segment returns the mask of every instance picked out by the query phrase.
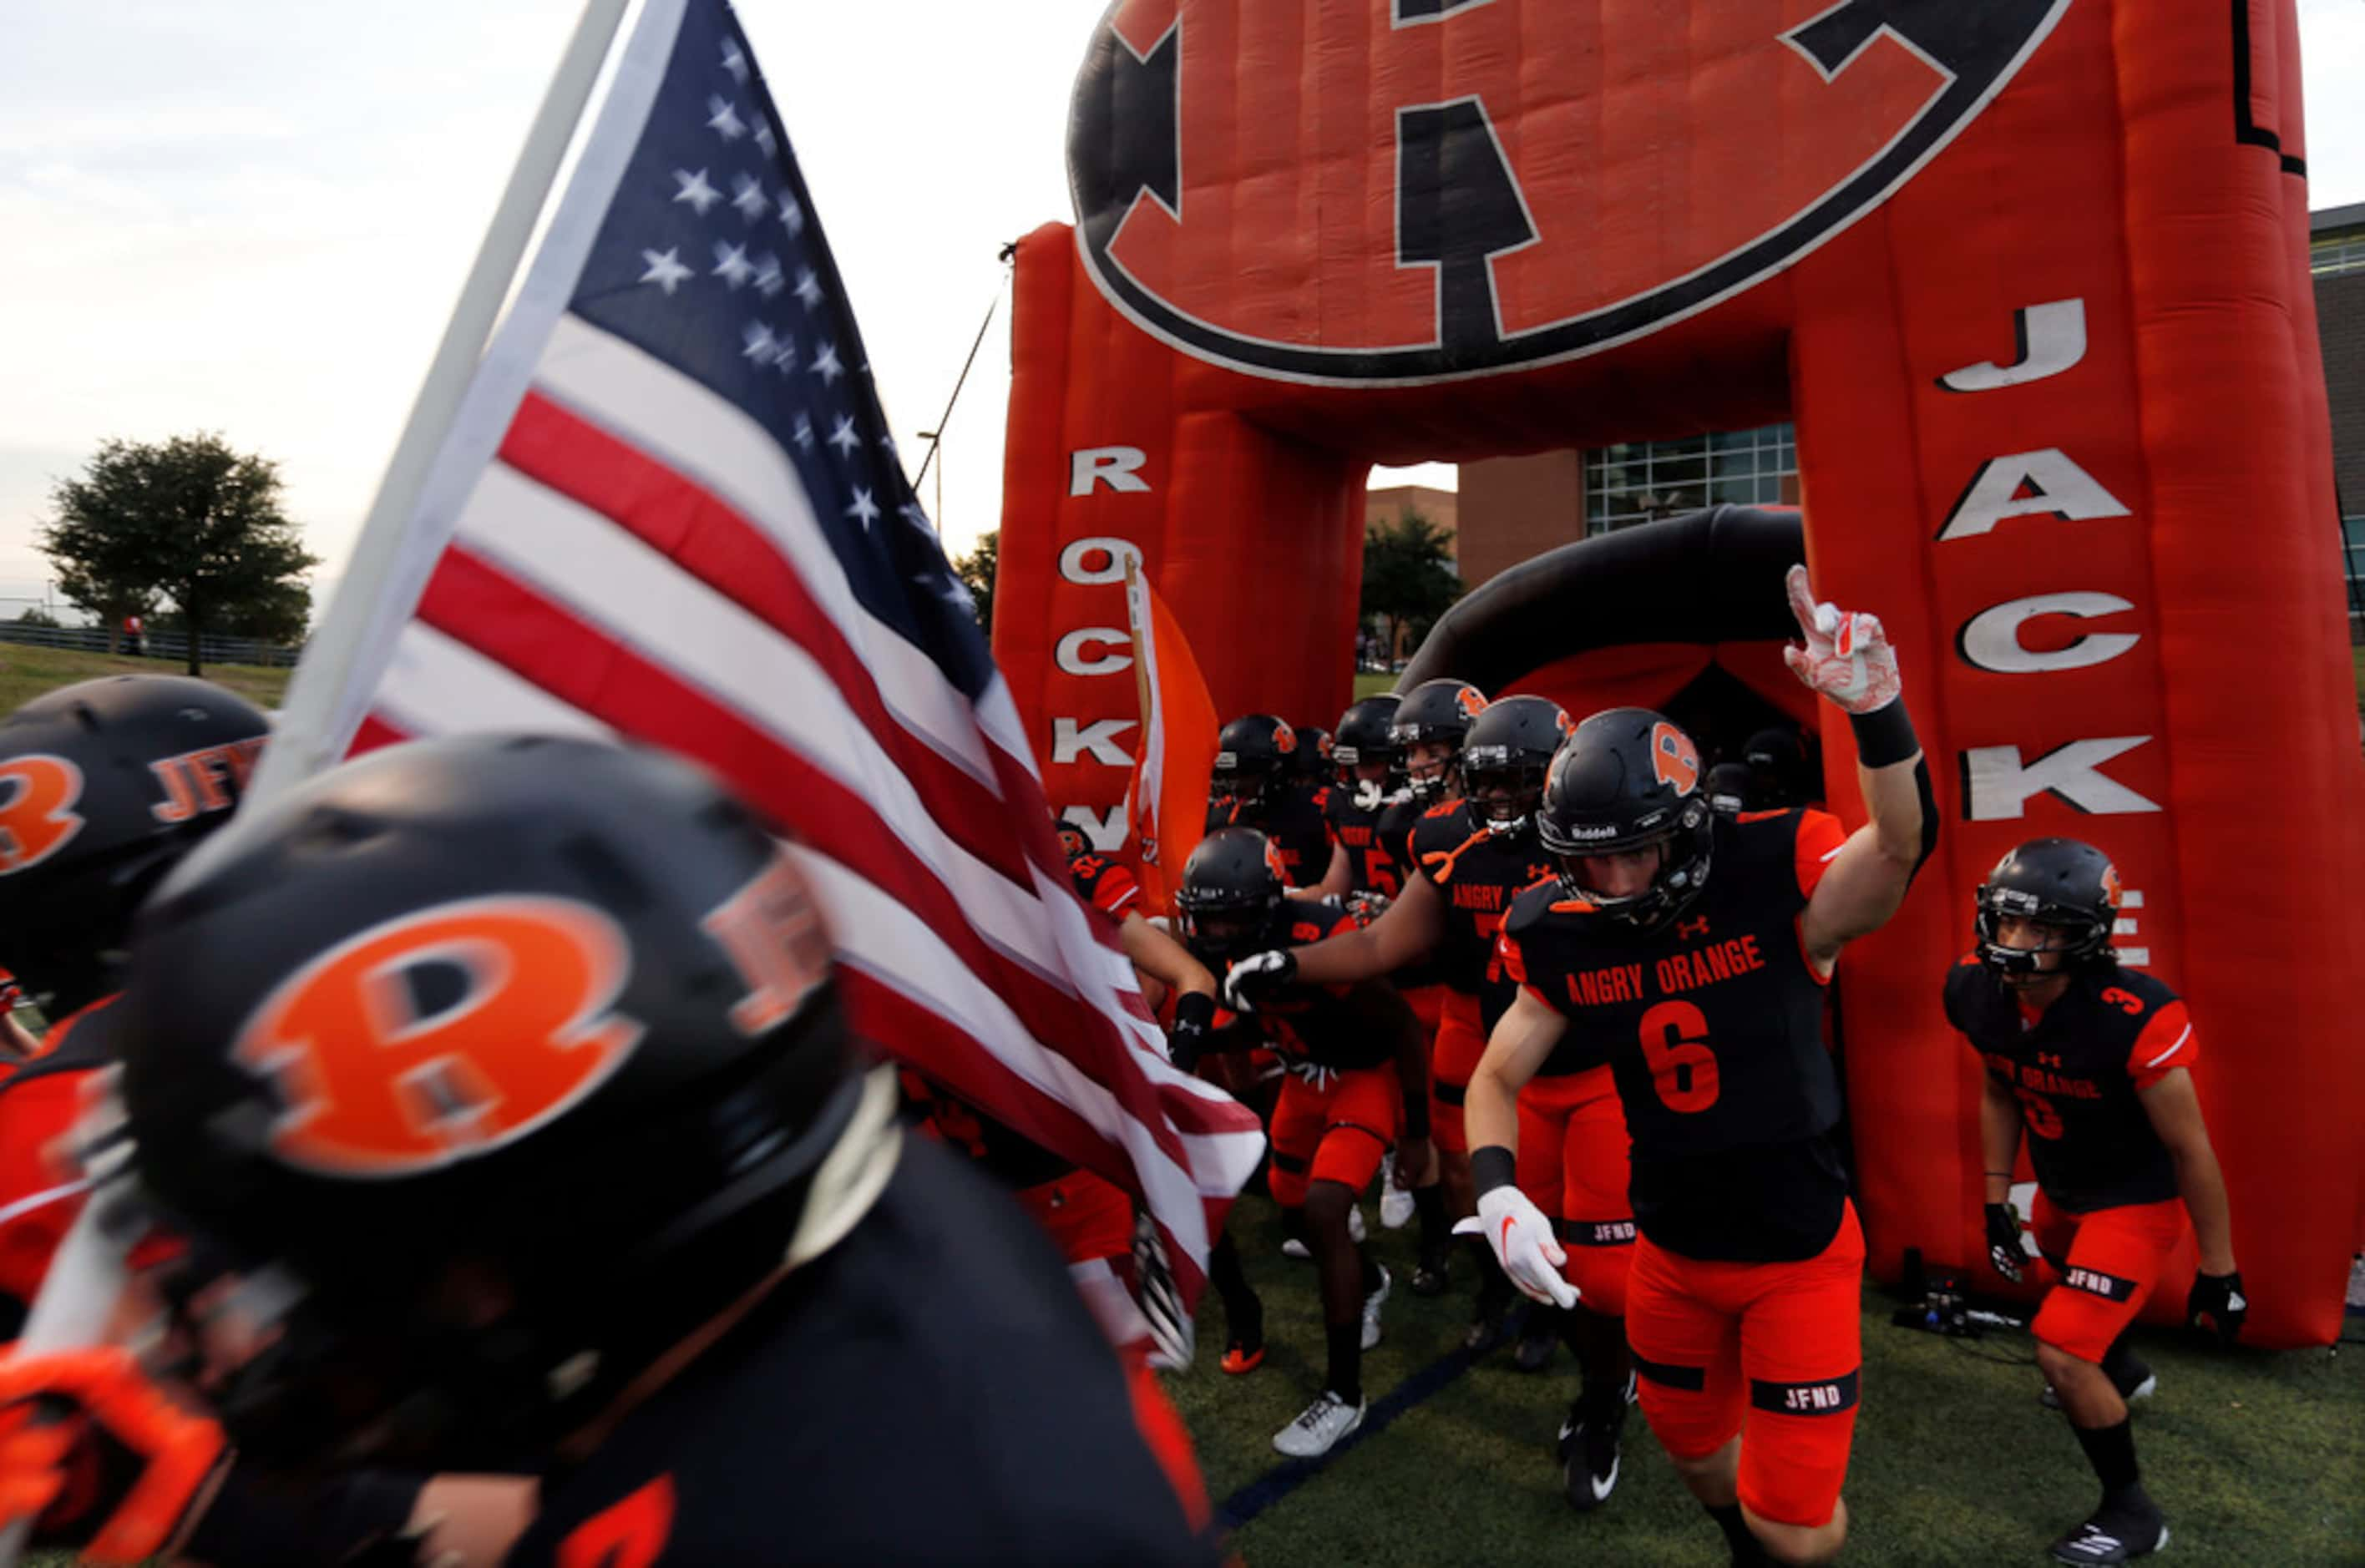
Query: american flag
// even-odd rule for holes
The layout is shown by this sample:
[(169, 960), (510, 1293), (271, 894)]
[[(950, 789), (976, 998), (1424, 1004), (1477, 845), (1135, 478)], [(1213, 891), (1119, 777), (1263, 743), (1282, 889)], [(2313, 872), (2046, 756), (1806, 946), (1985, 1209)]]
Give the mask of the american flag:
[(791, 830), (833, 914), (849, 1010), (866, 1035), (1036, 1141), (1136, 1191), (1165, 1237), (1186, 1294), (1196, 1295), (1211, 1232), (1262, 1147), (1253, 1116), (1168, 1063), (1124, 958), (1073, 896), (1020, 722), (957, 578), (896, 458), (845, 287), (745, 36), (722, 0), (652, 0), (624, 52), (570, 185), (381, 580), (342, 593), (331, 617), (361, 617), (351, 669), (297, 683), (287, 719), (317, 727), (327, 756), (461, 730), (525, 730), (653, 743), (706, 764)]

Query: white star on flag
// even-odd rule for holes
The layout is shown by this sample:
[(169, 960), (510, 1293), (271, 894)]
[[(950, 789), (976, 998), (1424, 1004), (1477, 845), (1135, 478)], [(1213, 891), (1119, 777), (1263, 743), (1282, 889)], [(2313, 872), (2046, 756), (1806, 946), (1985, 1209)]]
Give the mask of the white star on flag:
[(781, 220), (792, 237), (801, 236), (805, 226), (805, 218), (802, 207), (790, 192), (782, 189), (776, 197), (775, 202)]
[(798, 360), (798, 350), (794, 337), (783, 334), (779, 339), (774, 363), (785, 376), (796, 366)]
[(744, 85), (747, 80), (749, 68), (745, 56), (734, 39), (725, 39), (722, 45), (721, 67), (732, 75), (735, 83)]
[(673, 199), (677, 203), (686, 202), (692, 205), (699, 217), (704, 217), (714, 203), (722, 199), (721, 193), (707, 183), (706, 171), (702, 169), (693, 174), (678, 168), (672, 176), (679, 183), (681, 189)]
[(794, 291), (808, 311), (817, 308), (823, 301), (824, 292), (813, 271), (810, 268), (800, 267)]
[(750, 224), (757, 221), (768, 211), (769, 204), (757, 181), (751, 176), (744, 174), (734, 177), (732, 204)]
[(757, 271), (753, 284), (766, 298), (773, 297), (785, 286), (781, 262), (776, 255), (767, 252), (757, 259)]
[(712, 270), (712, 274), (723, 277), (730, 287), (735, 290), (745, 285), (756, 270), (746, 256), (745, 247), (718, 241), (713, 248), (717, 263)]
[(809, 453), (813, 450), (816, 439), (809, 416), (800, 415), (797, 420), (793, 436), (794, 442), (801, 451)]
[(644, 250), (642, 254), (649, 268), (639, 280), (643, 284), (656, 282), (667, 296), (671, 297), (680, 283), (694, 275), (693, 270), (679, 262), (678, 246), (661, 253), (652, 250)]
[(857, 487), (855, 491), (855, 500), (846, 510), (846, 515), (856, 518), (867, 532), (872, 524), (881, 514), (870, 490)]
[(856, 432), (854, 420), (850, 417), (841, 417), (837, 421), (828, 441), (831, 445), (838, 450), (842, 455), (849, 455), (860, 443), (860, 439)]
[(743, 331), (743, 357), (755, 361), (759, 365), (769, 364), (778, 353), (778, 341), (773, 330), (768, 325), (758, 322), (749, 322)]
[(924, 532), (933, 533), (934, 530), (923, 508), (916, 503), (906, 503), (899, 508), (899, 514), (914, 528)]
[(767, 118), (759, 115), (756, 118), (753, 138), (759, 150), (768, 158), (774, 154), (777, 149), (777, 138)]
[(821, 343), (813, 368), (813, 373), (822, 376), (825, 385), (833, 385), (845, 372), (834, 344), (825, 341)]
[(710, 97), (708, 105), (712, 117), (707, 123), (709, 129), (715, 130), (729, 143), (746, 134), (746, 127), (737, 115), (734, 105), (716, 95)]

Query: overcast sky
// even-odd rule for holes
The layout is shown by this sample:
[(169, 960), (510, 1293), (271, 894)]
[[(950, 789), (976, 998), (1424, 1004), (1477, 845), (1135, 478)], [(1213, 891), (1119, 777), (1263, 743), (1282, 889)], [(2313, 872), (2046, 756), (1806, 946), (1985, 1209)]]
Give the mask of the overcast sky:
[[(290, 504), (332, 577), (341, 568), (580, 0), (6, 0), (0, 89), (0, 597), (37, 594), (47, 570), (31, 545), (51, 479), (75, 470), (103, 436), (151, 439), (203, 428), (283, 462)], [(1003, 274), (998, 248), (1038, 224), (1069, 217), (1063, 162), (1068, 87), (1104, 0), (742, 0), (740, 7), (846, 275), (901, 447), (915, 464)], [(2321, 207), (2365, 199), (2365, 0), (2303, 0), (2314, 204)], [(943, 521), (956, 551), (998, 521), (1003, 420), (1008, 384), (1006, 295), (947, 438)]]

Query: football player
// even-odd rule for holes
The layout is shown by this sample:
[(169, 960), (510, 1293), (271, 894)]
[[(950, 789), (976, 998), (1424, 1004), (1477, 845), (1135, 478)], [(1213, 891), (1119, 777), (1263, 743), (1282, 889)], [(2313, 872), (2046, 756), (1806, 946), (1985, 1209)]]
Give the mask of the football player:
[[(1291, 986), (1266, 995), (1259, 1011), (1217, 1032), (1212, 1049), (1271, 1047), (1289, 1068), (1271, 1123), (1270, 1191), (1287, 1231), (1306, 1240), (1318, 1271), (1328, 1354), (1326, 1385), (1307, 1409), (1272, 1439), (1276, 1450), (1296, 1459), (1323, 1455), (1360, 1427), (1368, 1407), (1361, 1380), (1361, 1353), (1378, 1342), (1389, 1278), (1351, 1235), (1348, 1217), (1392, 1143), (1413, 1170), (1425, 1165), (1429, 1111), (1418, 1069), (1426, 1044), (1417, 1020), (1393, 989), (1375, 979), (1359, 982)], [(1234, 827), (1211, 834), (1192, 852), (1176, 901), (1185, 941), (1211, 965), (1222, 965), (1280, 942), (1305, 944), (1358, 925), (1339, 904), (1289, 901), (1277, 852), (1262, 834)]]
[(2016, 1282), (2029, 1266), (2008, 1196), (2024, 1127), (2038, 1186), (2032, 1228), (2057, 1274), (2032, 1325), (2039, 1363), (2104, 1490), (2100, 1508), (2051, 1549), (2056, 1561), (2074, 1564), (2122, 1563), (2168, 1544), (2166, 1518), (2140, 1484), (2126, 1402), (2151, 1393), (2157, 1380), (2127, 1346), (2127, 1331), (2168, 1271), (2191, 1221), (2201, 1264), (2186, 1313), (2230, 1345), (2247, 1316), (2225, 1187), (2191, 1074), (2201, 1050), (2184, 1003), (2158, 980), (2120, 965), (2111, 942), (2122, 899), (2118, 875), (2106, 855), (2081, 841), (2049, 837), (2020, 845), (1998, 864), (1976, 896), (1976, 951), (1950, 972), (1943, 991), (1947, 1016), (1983, 1059), (1981, 1118), (1990, 1266)]
[[(1628, 1283), (1626, 1325), (1647, 1420), (1690, 1489), (1720, 1523), (1737, 1562), (1825, 1562), (1841, 1550), (1847, 1518), (1841, 1494), (1857, 1406), (1863, 1242), (1831, 1129), (1839, 1116), (1839, 1089), (1821, 1036), (1825, 987), (1844, 946), (1889, 920), (1935, 839), (1926, 770), (1902, 702), (1895, 658), (1876, 619), (1815, 603), (1800, 566), (1788, 588), (1808, 645), (1785, 652), (1801, 680), (1850, 714), (1870, 824), (1849, 836), (1830, 815), (1807, 811), (1722, 817), (1704, 799), (1702, 758), (1688, 734), (1656, 713), (1628, 708), (1593, 715), (1553, 759), (1538, 821), (1558, 874), (1521, 894), (1506, 924), (1499, 958), (1519, 996), (1496, 1026), (1468, 1096), (1481, 1230), (1519, 1287), (1541, 1300), (1574, 1301), (1567, 1266), (1586, 1249), (1563, 1245), (1550, 1216), (1521, 1189), (1530, 1125), (1519, 1096), (1542, 1072), (1606, 1058), (1631, 1141), (1631, 1210), (1639, 1231)], [(1603, 1457), (1589, 1424), (1574, 1435), (1586, 1471), (1597, 1473)]]
[[(1523, 780), (1541, 775), (1566, 718), (1545, 699), (1521, 697), (1502, 700), (1470, 715), (1451, 753), (1463, 795), (1429, 807), (1415, 824), (1406, 855), (1409, 871), (1403, 893), (1377, 921), (1295, 951), (1272, 949), (1236, 964), (1224, 987), (1227, 1002), (1251, 1012), (1265, 990), (1278, 985), (1355, 983), (1403, 973), (1410, 966), (1433, 958), (1447, 987), (1430, 1068), (1432, 1117), (1449, 1190), (1468, 1182), (1462, 1106), (1470, 1072), (1482, 1054), (1490, 1014), (1508, 1005), (1513, 991), (1493, 962), (1493, 939), (1516, 891), (1550, 870), (1535, 835)], [(1488, 1349), (1503, 1336), (1513, 1293), (1484, 1251), (1477, 1315), (1464, 1340), (1473, 1350)], [(1426, 722), (1434, 704), (1423, 688), (1409, 697), (1399, 712), (1397, 733)], [(1442, 745), (1435, 740), (1409, 742), (1416, 783), (1423, 769)], [(1477, 707), (1474, 690), (1458, 687), (1446, 694), (1454, 708)], [(1487, 795), (1478, 798), (1482, 770)]]
[(1205, 827), (1209, 833), (1225, 826), (1249, 827), (1263, 833), (1279, 849), (1291, 887), (1319, 880), (1329, 863), (1330, 851), (1323, 815), (1328, 785), (1304, 772), (1298, 734), (1289, 724), (1269, 714), (1248, 714), (1226, 723), (1219, 732), (1211, 780), (1211, 798)]
[(1389, 734), (1401, 700), (1390, 693), (1357, 701), (1342, 714), (1330, 754), (1335, 772), (1325, 796), (1324, 815), (1330, 848), (1323, 878), (1291, 891), (1295, 898), (1374, 899), (1382, 908), (1401, 889), (1399, 870), (1379, 834), (1380, 817), (1406, 792), (1402, 754)]
[[(21, 1518), (76, 1469), (97, 1478), (104, 1543), (121, 1559), (171, 1545), (225, 1449), (300, 1496), (327, 1465), (529, 1466), (542, 1478), (530, 1519), (499, 1561), (513, 1564), (1043, 1561), (1212, 1564), (1217, 1558), (1138, 1433), (1126, 1380), (1039, 1231), (954, 1156), (898, 1130), (892, 1070), (871, 1066), (850, 1026), (817, 894), (771, 829), (701, 774), (657, 755), (568, 740), (479, 735), (392, 747), (313, 780), (183, 864), (143, 912), (123, 997), (121, 1099), (138, 1188), (192, 1243), (162, 1338), (220, 1420), (208, 1449), (178, 1408), (123, 1349), (20, 1356), (0, 1364), (0, 1402), (50, 1401), (73, 1417), (0, 1441), (0, 1504)], [(370, 1561), (429, 1561), (394, 1541)]]

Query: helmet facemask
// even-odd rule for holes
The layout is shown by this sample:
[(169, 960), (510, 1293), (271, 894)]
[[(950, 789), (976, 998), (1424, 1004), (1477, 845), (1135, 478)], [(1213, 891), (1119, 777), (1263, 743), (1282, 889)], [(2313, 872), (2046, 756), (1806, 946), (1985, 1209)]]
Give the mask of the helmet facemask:
[(1497, 747), (1466, 748), (1460, 757), (1463, 792), (1472, 816), (1490, 835), (1508, 836), (1526, 831), (1533, 820), (1544, 792), (1549, 760), (1538, 760)]
[[(1559, 884), (1573, 899), (1610, 918), (1642, 931), (1656, 930), (1678, 917), (1703, 892), (1712, 862), (1712, 813), (1703, 799), (1695, 795), (1661, 817), (1648, 818), (1622, 834), (1613, 827), (1594, 837), (1584, 823), (1556, 823), (1544, 815), (1538, 818), (1540, 837), (1559, 863)], [(1631, 895), (1610, 895), (1588, 886), (1584, 868), (1587, 859), (1642, 850), (1659, 846), (1661, 858), (1647, 888)]]
[[(1991, 973), (2009, 981), (2035, 983), (2087, 967), (2115, 963), (2117, 955), (2111, 946), (2112, 922), (2093, 918), (2089, 913), (2045, 900), (2037, 894), (1989, 883), (1978, 892), (1975, 923), (1978, 959)], [(2068, 939), (2060, 945), (2032, 948), (2010, 946), (2001, 942), (2001, 926), (2005, 919), (2018, 919), (2066, 934)], [(2042, 956), (2057, 952), (2059, 961), (2050, 970), (2042, 967)]]

